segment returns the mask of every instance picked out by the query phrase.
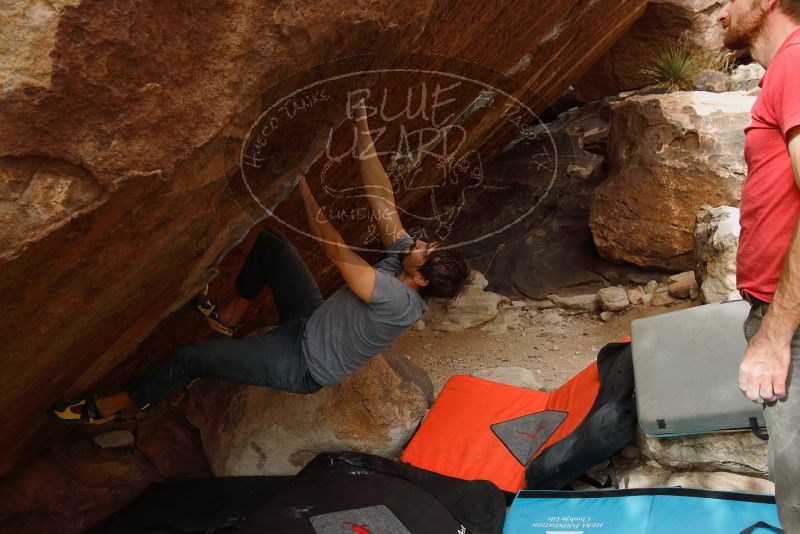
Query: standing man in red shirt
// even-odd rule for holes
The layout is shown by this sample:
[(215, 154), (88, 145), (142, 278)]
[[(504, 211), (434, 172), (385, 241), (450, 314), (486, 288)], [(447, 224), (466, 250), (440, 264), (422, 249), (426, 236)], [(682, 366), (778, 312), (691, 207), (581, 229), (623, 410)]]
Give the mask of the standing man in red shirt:
[(720, 16), (726, 47), (737, 50), (748, 49), (753, 58), (767, 70), (760, 84), (762, 89), (752, 109), (750, 123), (745, 130), (745, 156), (748, 166), (748, 175), (742, 192), (740, 218), (741, 232), (737, 260), (737, 287), (752, 307), (744, 326), (748, 346), (740, 367), (739, 386), (749, 399), (763, 404), (770, 439), (769, 454), (770, 475), (776, 485), (776, 495), (782, 527), (789, 533), (800, 533), (800, 330), (800, 192), (800, 0), (730, 0)]

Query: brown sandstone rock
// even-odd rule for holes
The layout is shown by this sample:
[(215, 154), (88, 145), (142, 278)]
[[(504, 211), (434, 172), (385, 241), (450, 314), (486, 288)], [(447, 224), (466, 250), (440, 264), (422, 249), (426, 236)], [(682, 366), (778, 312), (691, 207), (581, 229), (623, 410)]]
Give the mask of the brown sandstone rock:
[(655, 292), (652, 296), (652, 300), (651, 302), (653, 306), (667, 306), (675, 302), (675, 298), (671, 296), (667, 288), (661, 288)]
[(744, 65), (740, 65), (734, 69), (731, 75), (733, 90), (740, 91), (750, 91), (758, 88), (758, 84), (765, 74), (765, 69), (759, 64), (754, 62)]
[(574, 86), (578, 97), (588, 101), (651, 85), (652, 81), (641, 71), (649, 64), (651, 55), (661, 44), (670, 40), (679, 40), (698, 55), (713, 58), (729, 54), (722, 44), (722, 28), (716, 19), (726, 2), (722, 0), (651, 0), (645, 12), (629, 30), (605, 55), (600, 58)]
[(97, 435), (93, 439), (94, 443), (104, 449), (111, 448), (129, 447), (134, 445), (135, 439), (133, 433), (128, 430), (116, 430)]
[(670, 478), (671, 472), (665, 469), (645, 464), (646, 465), (637, 465), (631, 468), (618, 469), (619, 489), (634, 489), (641, 488), (662, 487), (667, 485), (667, 482)]
[(554, 295), (548, 295), (548, 299), (552, 301), (557, 306), (569, 310), (574, 310), (582, 312), (594, 311), (599, 308), (598, 298), (596, 293), (592, 293), (592, 294), (561, 296), (553, 294)]
[(664, 486), (677, 486), (685, 488), (702, 489), (721, 491), (731, 491), (774, 495), (775, 491), (774, 484), (770, 481), (762, 478), (726, 472), (710, 472), (697, 471), (693, 472), (680, 472), (672, 474)]
[[(587, 0), (569, 3), (549, 0), (534, 10), (520, 10), (514, 1), (459, 6), (440, 0), (400, 3), (383, 0), (369, 3), (235, 0), (191, 3), (145, 0), (140, 2), (71, 0), (19, 2), (5, 11), (0, 39), (0, 205), (0, 291), (3, 295), (0, 366), (16, 370), (0, 392), (0, 409), (7, 415), (0, 432), (0, 474), (46, 444), (48, 432), (61, 432), (45, 426), (44, 409), (53, 401), (92, 390), (109, 391), (180, 343), (194, 341), (205, 329), (185, 311), (177, 312), (212, 276), (220, 257), (245, 236), (254, 221), (228, 192), (226, 179), (237, 171), (225, 152), (239, 143), (251, 118), (258, 116), (268, 88), (292, 74), (335, 57), (351, 57), (376, 50), (434, 52), (507, 72), (526, 89), (519, 96), (541, 112), (642, 13), (646, 0), (623, 0), (609, 4)], [(336, 117), (322, 112), (305, 129), (310, 139), (285, 136), (280, 149), (296, 162), (258, 192), (271, 208), (281, 203), (280, 216), (297, 224), (304, 219), (296, 197), (282, 204), (297, 174), (310, 169), (323, 135), (319, 127), (335, 123)], [(514, 136), (498, 131), (496, 111), (485, 110), (473, 117), (480, 124), (470, 142), (486, 151), (488, 160)], [(326, 293), (338, 283), (327, 264), (305, 252)], [(250, 317), (263, 319), (273, 312), (266, 296)], [(135, 349), (169, 316), (169, 322), (135, 354)], [(346, 239), (356, 237), (357, 230), (346, 228)], [(487, 19), (492, 21), (491, 40), (485, 31)], [(337, 180), (353, 179), (347, 168)]]
[[(651, 276), (629, 266), (611, 264), (599, 257), (591, 242), (591, 233), (587, 226), (588, 213), (593, 192), (606, 177), (604, 159), (607, 149), (611, 107), (603, 100), (568, 110), (551, 122), (531, 128), (530, 135), (519, 136), (488, 168), (485, 179), (486, 191), (470, 202), (468, 214), (475, 222), (464, 228), (472, 231), (485, 226), (489, 232), (497, 220), (506, 221), (536, 206), (532, 214), (497, 238), (500, 244), (493, 242), (494, 249), (476, 251), (473, 257), (479, 257), (477, 268), (483, 268), (491, 280), (490, 290), (505, 294), (520, 294), (532, 299), (543, 300), (549, 294), (563, 289), (584, 293), (593, 292), (609, 283), (643, 283)], [(555, 144), (556, 160), (544, 161), (539, 156), (551, 148), (551, 143)]]
[(183, 415), (178, 412), (166, 412), (145, 420), (137, 427), (136, 446), (148, 459), (155, 467), (163, 478), (170, 480), (210, 476), (210, 470), (203, 452), (199, 434), (196, 429), (190, 426)]
[(736, 288), (736, 258), (740, 230), (739, 209), (727, 206), (715, 207), (704, 205), (697, 211), (697, 220), (694, 232), (694, 241), (695, 275), (700, 284), (700, 293), (704, 303), (719, 303), (728, 300), (738, 300), (740, 296)]
[(267, 388), (251, 387), (207, 381), (192, 389), (192, 402), (188, 416), (190, 421), (200, 429), (204, 448), (215, 476), (272, 475), (293, 475), (318, 453), (326, 451), (354, 450), (395, 458), (413, 433), (432, 402), (432, 392), (426, 375), (401, 356), (388, 355), (373, 359), (356, 374), (338, 386), (325, 388), (313, 395), (299, 395)]
[(540, 376), (530, 369), (518, 367), (496, 367), (472, 371), (470, 375), (475, 377), (494, 382), (520, 387), (541, 390), (545, 389)]
[(731, 432), (700, 435), (662, 438), (646, 438), (641, 433), (637, 433), (637, 441), (643, 455), (670, 469), (713, 471), (724, 471), (765, 477), (768, 471), (767, 462), (767, 444), (749, 432)]
[(597, 293), (598, 301), (602, 310), (607, 311), (620, 311), (628, 308), (631, 303), (628, 298), (628, 294), (624, 288), (616, 286), (611, 286), (613, 287), (601, 288)]
[(728, 91), (730, 89), (731, 81), (730, 77), (725, 73), (717, 70), (703, 69), (697, 76), (693, 85), (693, 89), (699, 91), (706, 91), (719, 93)]
[(427, 325), (433, 330), (453, 332), (460, 331), (489, 323), (498, 316), (500, 304), (509, 302), (508, 298), (496, 293), (486, 291), (473, 287), (468, 287), (459, 298), (448, 302), (440, 299), (432, 299), (424, 316)]
[(666, 283), (670, 295), (675, 298), (686, 299), (690, 297), (691, 291), (693, 289), (697, 290), (697, 284), (694, 271), (687, 271), (672, 276), (667, 279)]
[(612, 123), (609, 160), (610, 176), (596, 191), (591, 208), (590, 225), (598, 250), (602, 256), (612, 261), (670, 270), (689, 270), (695, 268), (693, 259), (695, 214), (700, 205), (711, 203), (737, 205), (746, 170), (743, 154), (743, 128), (747, 123), (754, 98), (741, 93), (678, 92), (666, 95), (631, 97), (615, 107)]
[(140, 455), (135, 454), (131, 449), (103, 449), (88, 441), (82, 441), (41, 456), (27, 466), (25, 470), (3, 479), (0, 483), (0, 532), (37, 533), (53, 532), (64, 533), (81, 532), (132, 501), (145, 487), (159, 478), (152, 466)]
[(637, 305), (642, 303), (643, 297), (645, 293), (641, 288), (637, 288), (628, 290), (627, 295), (629, 302), (633, 305)]

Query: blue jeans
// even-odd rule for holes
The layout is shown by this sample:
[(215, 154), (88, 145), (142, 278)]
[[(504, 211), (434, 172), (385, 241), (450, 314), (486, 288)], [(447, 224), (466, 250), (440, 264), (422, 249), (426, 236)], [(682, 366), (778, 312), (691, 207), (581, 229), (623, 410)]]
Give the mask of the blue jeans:
[(281, 233), (275, 230), (266, 230), (258, 236), (237, 278), (236, 287), (239, 295), (248, 300), (255, 300), (265, 286), (270, 285), (280, 318), (280, 326), (262, 335), (240, 339), (209, 340), (181, 348), (143, 376), (129, 384), (126, 391), (138, 409), (145, 409), (179, 392), (196, 378), (216, 378), (244, 384), (271, 387), (296, 393), (314, 393), (323, 387), (310, 376), (300, 343), (307, 320), (323, 300), (315, 280), (296, 250)]

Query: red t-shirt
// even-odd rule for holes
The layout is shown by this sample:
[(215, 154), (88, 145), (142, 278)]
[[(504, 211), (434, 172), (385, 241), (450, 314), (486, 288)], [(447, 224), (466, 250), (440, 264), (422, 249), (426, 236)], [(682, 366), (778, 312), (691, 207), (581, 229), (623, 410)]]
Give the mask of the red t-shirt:
[(800, 191), (797, 187), (787, 146), (787, 132), (800, 124), (800, 28), (789, 36), (777, 52), (760, 83), (762, 89), (751, 111), (751, 122), (745, 129), (745, 157), (748, 167), (748, 174), (741, 194), (740, 215), (741, 230), (737, 256), (737, 289), (746, 291), (759, 299), (770, 302), (776, 289), (783, 265), (800, 213)]

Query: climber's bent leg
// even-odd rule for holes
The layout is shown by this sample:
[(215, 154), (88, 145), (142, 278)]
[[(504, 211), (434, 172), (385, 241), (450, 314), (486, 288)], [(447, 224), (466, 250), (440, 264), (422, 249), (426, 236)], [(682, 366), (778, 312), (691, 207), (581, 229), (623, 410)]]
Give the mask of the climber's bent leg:
[(217, 378), (244, 384), (271, 387), (297, 393), (314, 393), (323, 387), (313, 380), (306, 366), (301, 347), (302, 332), (305, 326), (305, 319), (297, 316), (263, 335), (240, 339), (206, 341), (189, 346), (180, 349), (143, 376), (130, 384), (126, 391), (138, 409), (145, 409), (179, 392), (197, 378)]
[(296, 249), (281, 232), (273, 229), (266, 229), (258, 236), (236, 279), (236, 289), (239, 296), (248, 301), (254, 301), (266, 285), (270, 286), (282, 322), (297, 316), (308, 317), (323, 301), (320, 291), (312, 274)]

